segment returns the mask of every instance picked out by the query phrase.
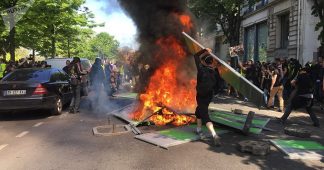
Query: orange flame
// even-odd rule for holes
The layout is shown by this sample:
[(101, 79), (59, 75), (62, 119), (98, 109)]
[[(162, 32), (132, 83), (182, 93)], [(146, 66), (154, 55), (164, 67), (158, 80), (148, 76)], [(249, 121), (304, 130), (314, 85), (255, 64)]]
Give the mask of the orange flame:
[[(169, 123), (178, 126), (190, 123), (195, 121), (195, 118), (185, 115), (179, 115), (161, 107), (159, 104), (178, 110), (189, 112), (193, 112), (196, 104), (195, 100), (196, 90), (195, 92), (196, 80), (193, 78), (187, 78), (187, 80), (181, 80), (181, 84), (177, 79), (177, 75), (180, 70), (179, 69), (188, 55), (183, 47), (182, 43), (173, 36), (166, 37), (163, 37), (157, 40), (156, 44), (159, 48), (156, 52), (155, 57), (164, 61), (151, 77), (145, 93), (141, 94), (139, 98), (141, 102), (136, 111), (130, 116), (135, 120), (142, 120), (150, 114), (160, 112), (160, 113), (152, 116), (149, 120), (160, 126), (165, 125)], [(176, 15), (179, 19), (184, 28), (189, 29), (193, 27), (190, 17), (186, 15)], [(179, 77), (183, 79), (185, 77)]]

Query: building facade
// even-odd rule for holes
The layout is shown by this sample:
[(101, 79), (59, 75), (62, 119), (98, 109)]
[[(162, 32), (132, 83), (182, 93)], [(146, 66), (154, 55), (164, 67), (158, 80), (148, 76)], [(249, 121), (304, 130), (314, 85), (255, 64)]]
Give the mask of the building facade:
[(317, 39), (319, 32), (315, 32), (315, 26), (319, 21), (319, 19), (311, 15), (311, 8), (313, 4), (313, 0), (262, 0), (255, 5), (251, 6), (245, 6), (242, 11), (243, 18), (241, 29), (241, 42), (244, 44), (245, 52), (244, 60), (252, 59), (256, 61), (273, 61), (274, 58), (296, 58), (303, 64), (314, 60), (317, 56), (317, 50), (321, 43)]

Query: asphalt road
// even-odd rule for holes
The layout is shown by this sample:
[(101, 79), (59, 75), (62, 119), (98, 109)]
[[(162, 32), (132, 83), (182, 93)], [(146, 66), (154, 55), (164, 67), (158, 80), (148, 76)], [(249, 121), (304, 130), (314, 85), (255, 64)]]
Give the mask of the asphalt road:
[[(284, 159), (284, 155), (272, 147), (270, 155), (262, 157), (238, 152), (236, 148), (236, 143), (245, 139), (254, 138), (244, 136), (236, 132), (229, 133), (222, 136), (223, 147), (215, 148), (206, 143), (200, 141), (179, 145), (166, 150), (135, 139), (132, 133), (108, 137), (98, 137), (93, 135), (92, 128), (98, 126), (108, 124), (108, 117), (111, 117), (111, 121), (115, 123), (123, 123), (123, 122), (111, 116), (107, 116), (106, 113), (115, 110), (131, 103), (129, 100), (107, 100), (107, 106), (104, 110), (98, 111), (91, 111), (86, 108), (87, 102), (83, 101), (84, 106), (80, 114), (71, 114), (65, 113), (59, 116), (51, 116), (43, 111), (22, 112), (11, 115), (0, 115), (0, 170), (42, 170), (53, 169), (57, 170), (66, 169), (71, 170), (118, 169), (286, 169), (323, 169), (324, 163), (319, 161), (297, 161)], [(142, 130), (151, 130), (150, 127), (143, 127)]]

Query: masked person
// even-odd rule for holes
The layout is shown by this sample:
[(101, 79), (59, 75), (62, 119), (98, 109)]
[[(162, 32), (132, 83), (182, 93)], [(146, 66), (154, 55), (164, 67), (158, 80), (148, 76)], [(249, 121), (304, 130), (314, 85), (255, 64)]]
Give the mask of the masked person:
[(305, 107), (308, 114), (309, 114), (314, 126), (319, 127), (320, 126), (319, 121), (315, 114), (313, 113), (312, 109), (313, 101), (313, 97), (314, 85), (311, 77), (308, 72), (306, 68), (302, 68), (300, 71), (298, 76), (290, 83), (295, 87), (295, 91), (291, 93), (290, 99), (283, 116), (279, 119), (284, 124), (293, 109), (296, 109), (304, 107)]
[(197, 102), (197, 107), (195, 113), (195, 114), (197, 118), (197, 132), (201, 138), (204, 138), (204, 136), (201, 129), (202, 127), (202, 123), (206, 124), (206, 126), (211, 134), (214, 142), (215, 146), (219, 146), (221, 145), (220, 140), (214, 129), (212, 121), (210, 119), (208, 112), (208, 107), (213, 97), (215, 87), (217, 84), (216, 61), (210, 54), (211, 49), (204, 49), (194, 55), (196, 65), (198, 73), (197, 74), (197, 84), (196, 88), (197, 92), (196, 98)]
[(99, 58), (97, 58), (96, 57), (95, 62), (92, 67), (90, 73), (90, 81), (92, 89), (95, 93), (95, 97), (92, 103), (91, 104), (91, 108), (94, 108), (94, 105), (98, 104), (99, 100), (99, 96), (100, 96), (101, 89), (104, 85), (105, 81), (105, 75), (104, 70), (102, 66), (102, 60)]
[(81, 97), (81, 76), (87, 74), (86, 72), (82, 71), (81, 62), (80, 58), (78, 57), (74, 57), (72, 62), (70, 63), (69, 68), (69, 74), (71, 78), (72, 91), (73, 97), (70, 106), (70, 113), (75, 113), (79, 112), (80, 101)]

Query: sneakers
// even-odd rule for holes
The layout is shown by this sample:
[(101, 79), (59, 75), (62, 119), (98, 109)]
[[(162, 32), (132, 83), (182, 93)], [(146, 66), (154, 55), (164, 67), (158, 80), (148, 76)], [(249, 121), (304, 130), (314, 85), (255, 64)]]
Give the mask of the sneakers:
[(220, 137), (216, 135), (213, 137), (214, 146), (215, 144), (216, 147), (220, 147), (221, 145)]

